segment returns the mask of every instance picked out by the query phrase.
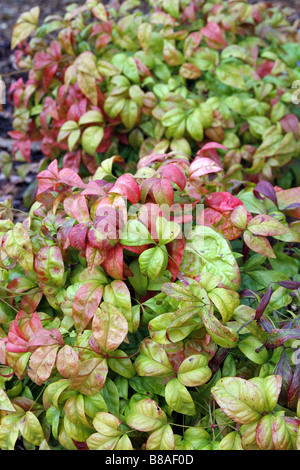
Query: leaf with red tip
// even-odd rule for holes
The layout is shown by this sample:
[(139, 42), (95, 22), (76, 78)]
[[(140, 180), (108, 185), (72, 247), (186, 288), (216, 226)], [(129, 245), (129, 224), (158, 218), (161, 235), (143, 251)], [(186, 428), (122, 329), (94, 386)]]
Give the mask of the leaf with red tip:
[(75, 198), (70, 210), (73, 217), (80, 223), (89, 223), (90, 221), (90, 216), (88, 207), (86, 201), (85, 196), (80, 195), (79, 197)]
[(74, 322), (75, 327), (77, 332), (82, 332), (86, 327), (95, 314), (96, 310), (99, 306), (103, 293), (103, 286), (99, 285), (99, 281), (95, 280), (92, 280), (80, 286), (74, 298), (72, 306), (72, 314)]
[(249, 230), (246, 230), (243, 236), (245, 244), (252, 250), (267, 257), (272, 258), (276, 258), (276, 256), (268, 239), (265, 237), (257, 235), (253, 235)]
[(63, 285), (64, 281), (64, 264), (61, 251), (59, 247), (55, 246), (48, 246), (41, 248), (35, 257), (34, 267), (37, 278), (38, 283), (43, 287), (47, 285), (55, 287), (58, 289)]
[(46, 382), (50, 376), (52, 372), (53, 368), (55, 364), (57, 352), (59, 347), (60, 346), (56, 344), (46, 346), (42, 346), (35, 350), (31, 355), (29, 363), (28, 375), (31, 380), (39, 386)]
[(71, 382), (71, 389), (77, 390), (81, 393), (85, 395), (91, 396), (97, 394), (103, 387), (105, 383), (106, 378), (108, 371), (107, 362), (105, 359), (97, 358), (91, 358), (79, 364), (79, 371), (77, 377), (73, 378)]
[(275, 236), (282, 235), (289, 232), (289, 228), (283, 224), (273, 217), (266, 214), (259, 214), (252, 218), (248, 224), (247, 228), (251, 233), (255, 235), (268, 236)]
[(118, 348), (121, 343), (123, 342), (128, 332), (128, 324), (124, 315), (113, 305), (106, 302), (102, 302), (101, 307), (96, 312), (94, 316), (92, 326), (93, 336), (102, 351), (107, 353), (113, 351)]
[(96, 267), (101, 265), (105, 258), (105, 254), (100, 250), (95, 247), (89, 242), (88, 242), (86, 246), (86, 250), (85, 253), (87, 261), (88, 268), (91, 272)]

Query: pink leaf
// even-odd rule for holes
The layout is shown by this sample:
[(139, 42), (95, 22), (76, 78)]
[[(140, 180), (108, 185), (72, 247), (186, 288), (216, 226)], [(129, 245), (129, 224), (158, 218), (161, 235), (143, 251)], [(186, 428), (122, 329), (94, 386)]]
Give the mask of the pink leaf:
[(59, 330), (58, 329), (54, 329), (48, 330), (44, 328), (42, 328), (37, 331), (31, 338), (28, 343), (28, 349), (33, 350), (41, 346), (48, 346), (57, 344), (63, 346), (65, 344), (62, 336)]
[(139, 187), (134, 178), (131, 174), (124, 174), (118, 178), (115, 184), (109, 192), (109, 194), (118, 194), (125, 197), (133, 204), (137, 204), (140, 199), (140, 191)]
[(167, 164), (169, 165), (164, 165), (159, 168), (159, 173), (161, 173), (162, 177), (168, 179), (174, 183), (182, 190), (184, 189), (186, 184), (186, 180), (185, 176), (179, 168), (174, 164)]
[(190, 179), (195, 179), (208, 174), (215, 173), (222, 171), (223, 171), (222, 167), (220, 166), (215, 162), (209, 158), (205, 157), (197, 157), (191, 164), (189, 170), (189, 175)]

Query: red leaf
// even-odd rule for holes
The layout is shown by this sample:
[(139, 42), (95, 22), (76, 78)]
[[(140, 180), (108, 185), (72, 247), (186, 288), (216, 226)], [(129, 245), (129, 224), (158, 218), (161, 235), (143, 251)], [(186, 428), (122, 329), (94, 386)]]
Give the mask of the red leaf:
[(63, 167), (71, 169), (77, 173), (78, 173), (80, 168), (81, 154), (81, 150), (79, 150), (75, 152), (68, 152), (64, 155), (63, 162)]
[(68, 234), (68, 238), (70, 246), (71, 246), (75, 249), (81, 252), (81, 251), (85, 250), (87, 242), (87, 235), (89, 228), (89, 226), (85, 224), (81, 223), (71, 228)]
[(205, 197), (204, 204), (213, 209), (220, 212), (227, 211), (233, 211), (237, 206), (242, 205), (244, 205), (242, 201), (236, 197), (231, 195), (231, 193), (224, 191), (222, 191), (218, 192), (212, 193)]
[(52, 189), (55, 185), (57, 183), (59, 171), (57, 160), (55, 160), (47, 167), (49, 168), (41, 172), (37, 175), (38, 183), (38, 190), (37, 195), (49, 189)]
[(216, 150), (216, 149), (220, 149), (227, 150), (227, 148), (223, 145), (217, 142), (210, 142), (206, 144), (196, 152), (196, 157), (200, 156), (201, 157), (206, 157), (210, 158), (216, 162), (219, 166), (223, 166)]
[(183, 236), (181, 236), (181, 237), (174, 240), (167, 245), (167, 250), (169, 255), (167, 268), (170, 272), (172, 276), (173, 283), (176, 279), (180, 270), (180, 267), (183, 256), (185, 245), (185, 240)]
[(61, 58), (61, 45), (59, 41), (53, 41), (51, 44), (50, 49), (50, 53), (53, 58), (57, 61)]
[(109, 192), (109, 194), (118, 194), (125, 197), (133, 204), (137, 204), (140, 199), (140, 191), (139, 187), (134, 178), (131, 174), (124, 174), (118, 178), (115, 184)]
[(53, 64), (53, 57), (44, 51), (43, 51), (36, 53), (34, 57), (34, 60), (33, 64), (35, 69), (41, 69), (47, 67), (48, 67)]
[(155, 202), (160, 205), (166, 204), (170, 206), (173, 205), (174, 201), (174, 191), (171, 183), (168, 179), (164, 178), (160, 179), (157, 179), (153, 182), (151, 190), (151, 195)]
[(59, 173), (59, 183), (63, 183), (69, 186), (74, 187), (81, 188), (85, 188), (85, 184), (76, 172), (72, 170), (67, 168), (63, 168)]
[(123, 249), (121, 245), (116, 245), (115, 247), (110, 250), (107, 256), (102, 264), (105, 269), (110, 276), (115, 279), (119, 279), (123, 280), (124, 279), (123, 274)]
[(220, 49), (228, 45), (225, 39), (224, 34), (218, 24), (214, 22), (208, 22), (205, 27), (201, 28), (200, 31), (201, 32), (203, 36), (205, 36), (208, 46), (213, 48), (214, 49)]
[(162, 177), (171, 181), (176, 184), (182, 190), (184, 189), (186, 184), (186, 180), (185, 176), (179, 168), (174, 164), (167, 164), (169, 165), (164, 165), (159, 168), (158, 172), (161, 173)]
[(43, 86), (45, 90), (48, 90), (52, 80), (58, 69), (58, 65), (59, 64), (55, 63), (50, 66), (46, 68), (45, 69), (43, 75)]

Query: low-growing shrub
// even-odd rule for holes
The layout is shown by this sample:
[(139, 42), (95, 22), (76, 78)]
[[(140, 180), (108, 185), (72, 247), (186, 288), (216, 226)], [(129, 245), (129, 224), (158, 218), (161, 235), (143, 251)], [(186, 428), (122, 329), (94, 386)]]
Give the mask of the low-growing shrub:
[(0, 241), (0, 339), (0, 449), (13, 450), (19, 435), (27, 449), (75, 449), (124, 450), (281, 449), (290, 450), (299, 448), (299, 324), (300, 251), (297, 245), (300, 236), (299, 187), (286, 190), (265, 183), (240, 182), (231, 193), (218, 153), (219, 143), (209, 143), (192, 159), (181, 153), (151, 153), (141, 158), (134, 176), (128, 172), (120, 155), (104, 160), (93, 176), (84, 180), (72, 169), (60, 168), (56, 159), (39, 175), (36, 200), (23, 223), (14, 223), (11, 204), (1, 205)]
[(67, 7), (65, 17), (54, 15), (47, 18), (39, 26), (39, 7), (22, 14), (13, 31), (12, 44), (20, 71), (29, 72), (27, 81), (20, 77), (11, 87), (10, 96), (15, 108), (13, 130), (10, 134), (15, 140), (14, 156), (17, 161), (30, 161), (32, 141), (40, 141), (43, 154), (47, 157), (41, 168), (45, 169), (51, 160), (58, 159), (60, 167), (71, 168), (81, 175), (94, 174), (99, 164), (105, 159), (120, 154), (127, 163), (132, 162), (132, 173), (139, 158), (153, 152), (182, 152), (190, 156), (195, 155), (200, 146), (214, 140), (225, 146), (222, 157), (226, 177), (237, 180), (250, 180), (256, 182), (262, 179), (274, 182), (285, 188), (300, 185), (299, 172), (299, 115), (297, 83), (300, 77), (297, 23), (291, 24), (288, 19), (289, 9), (268, 8), (263, 2), (252, 5), (245, 1), (163, 0), (150, 1), (147, 14), (139, 10), (139, 0), (131, 0), (106, 6), (95, 0), (88, 0), (81, 5), (73, 4)]

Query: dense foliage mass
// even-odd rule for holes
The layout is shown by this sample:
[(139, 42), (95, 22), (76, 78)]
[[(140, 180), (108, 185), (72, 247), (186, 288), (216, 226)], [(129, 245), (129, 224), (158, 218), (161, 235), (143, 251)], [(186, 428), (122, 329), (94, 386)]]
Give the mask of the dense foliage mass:
[(291, 88), (300, 75), (296, 30), (280, 11), (242, 2), (156, 1), (150, 13), (128, 12), (138, 6), (138, 1), (125, 1), (118, 11), (93, 0), (88, 0), (81, 6), (70, 6), (64, 18), (50, 17), (38, 28), (38, 8), (22, 15), (14, 29), (12, 43), (20, 69), (30, 69), (28, 81), (18, 80), (10, 90), (15, 109), (15, 159), (30, 162), (30, 143), (40, 139), (45, 158), (37, 178), (35, 199), (24, 222), (15, 222), (10, 200), (0, 205), (0, 449), (12, 450), (20, 435), (27, 449), (186, 450), (291, 450), (300, 449), (299, 353), (300, 341), (300, 188), (298, 182), (299, 122)]

